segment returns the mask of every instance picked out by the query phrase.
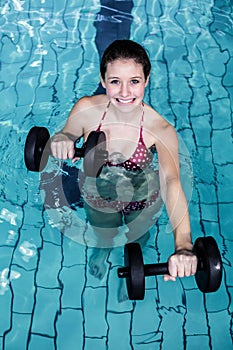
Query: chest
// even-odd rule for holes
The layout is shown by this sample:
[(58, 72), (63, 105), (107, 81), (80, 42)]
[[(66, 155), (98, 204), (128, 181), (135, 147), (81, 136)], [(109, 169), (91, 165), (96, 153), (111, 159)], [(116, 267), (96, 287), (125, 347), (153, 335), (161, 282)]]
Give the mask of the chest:
[(124, 155), (127, 159), (131, 156), (137, 147), (139, 143), (140, 137), (140, 132), (145, 145), (148, 149), (155, 144), (155, 139), (152, 133), (144, 127), (142, 128), (139, 126), (113, 124), (109, 126), (103, 126), (102, 130), (105, 132), (107, 141), (107, 147), (110, 154), (115, 152), (119, 152)]
[(140, 137), (140, 126), (124, 125), (114, 123), (110, 125), (104, 125), (102, 128), (106, 135), (107, 143), (107, 148), (109, 152), (109, 154), (116, 153), (121, 153), (125, 158), (129, 158), (134, 152), (137, 147)]

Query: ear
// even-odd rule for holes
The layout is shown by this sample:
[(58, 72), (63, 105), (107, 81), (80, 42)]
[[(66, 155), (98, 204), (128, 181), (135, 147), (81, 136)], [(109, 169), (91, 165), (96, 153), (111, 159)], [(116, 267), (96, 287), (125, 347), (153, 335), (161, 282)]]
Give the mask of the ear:
[(102, 76), (100, 76), (101, 83), (104, 89), (106, 89), (106, 85), (104, 79), (103, 80)]
[(146, 88), (149, 82), (150, 74), (149, 74), (145, 82), (145, 86)]

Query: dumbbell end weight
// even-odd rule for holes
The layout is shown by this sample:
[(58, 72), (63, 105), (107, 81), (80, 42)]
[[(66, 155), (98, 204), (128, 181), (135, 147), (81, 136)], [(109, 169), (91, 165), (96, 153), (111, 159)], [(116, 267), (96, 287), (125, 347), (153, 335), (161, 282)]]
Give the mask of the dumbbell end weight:
[(34, 126), (29, 132), (27, 136), (24, 151), (24, 156), (25, 164), (28, 170), (36, 172), (43, 170), (47, 163), (50, 152), (50, 135), (48, 130), (44, 127), (40, 127)]
[(143, 260), (142, 252), (139, 243), (131, 243), (125, 245), (125, 255), (124, 253), (125, 260), (125, 267), (118, 268), (118, 278), (126, 278), (127, 289), (129, 298), (131, 300), (143, 300), (145, 292), (145, 276), (154, 276), (155, 274), (160, 275), (168, 273), (168, 263), (154, 264), (150, 264), (144, 265)]
[(104, 132), (102, 131), (92, 131), (89, 135), (85, 144), (84, 149), (84, 171), (87, 176), (94, 177), (98, 177), (100, 174), (108, 156), (108, 152), (106, 150), (106, 136)]
[(203, 293), (207, 293), (216, 292), (219, 288), (221, 284), (222, 278), (222, 262), (221, 255), (219, 251), (217, 243), (212, 236), (197, 238), (194, 245), (194, 250), (198, 258), (198, 262), (197, 271), (195, 275), (195, 279), (198, 287)]

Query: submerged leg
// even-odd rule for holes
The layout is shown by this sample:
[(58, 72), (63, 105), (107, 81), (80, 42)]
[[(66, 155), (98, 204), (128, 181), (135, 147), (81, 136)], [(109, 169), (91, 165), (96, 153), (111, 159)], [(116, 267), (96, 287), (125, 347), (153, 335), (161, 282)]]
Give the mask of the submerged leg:
[(88, 221), (91, 225), (93, 229), (96, 236), (96, 247), (94, 247), (89, 262), (90, 273), (97, 278), (101, 280), (105, 275), (107, 268), (105, 262), (108, 255), (114, 243), (114, 238), (118, 233), (118, 227), (122, 225), (122, 216), (120, 212), (110, 213), (96, 210), (96, 209), (85, 204), (85, 208)]
[(89, 265), (89, 273), (100, 280), (102, 280), (104, 277), (106, 273), (107, 269), (106, 263), (105, 262), (111, 249), (109, 248), (93, 248), (93, 251), (90, 257), (88, 265)]

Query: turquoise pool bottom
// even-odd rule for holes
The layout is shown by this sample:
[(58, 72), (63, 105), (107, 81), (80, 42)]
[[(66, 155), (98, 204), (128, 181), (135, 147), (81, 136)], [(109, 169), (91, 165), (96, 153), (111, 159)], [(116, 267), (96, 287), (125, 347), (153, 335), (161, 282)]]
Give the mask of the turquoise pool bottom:
[[(227, 293), (223, 282), (218, 292), (205, 295), (198, 290), (194, 278), (185, 278), (174, 283), (165, 283), (161, 277), (150, 277), (146, 279), (146, 294), (144, 300), (135, 302), (124, 300), (126, 289), (117, 276), (117, 268), (123, 265), (123, 246), (112, 249), (103, 265), (106, 270), (104, 278), (100, 280), (90, 274), (89, 263), (94, 250), (71, 240), (49, 225), (46, 212), (41, 211), (41, 207), (30, 209), (25, 205), (24, 210), (26, 214), (23, 227), (16, 234), (17, 217), (14, 223), (11, 214), (15, 208), (7, 207), (9, 220), (2, 223), (2, 232), (0, 245), (1, 263), (1, 271), (0, 307), (3, 315), (0, 329), (3, 349), (9, 350), (17, 348), (34, 350), (45, 349), (112, 349), (151, 349), (193, 349), (201, 344), (202, 349), (212, 349), (212, 343), (215, 349), (231, 349), (232, 344), (229, 330), (231, 319)], [(150, 232), (150, 238), (143, 250), (145, 264), (159, 260), (164, 262), (173, 249), (173, 236), (165, 233), (167, 224), (165, 215), (161, 215), (159, 226), (154, 226)]]

